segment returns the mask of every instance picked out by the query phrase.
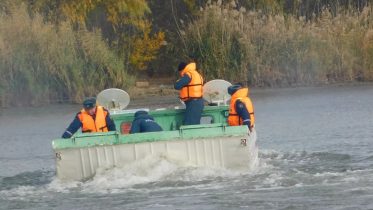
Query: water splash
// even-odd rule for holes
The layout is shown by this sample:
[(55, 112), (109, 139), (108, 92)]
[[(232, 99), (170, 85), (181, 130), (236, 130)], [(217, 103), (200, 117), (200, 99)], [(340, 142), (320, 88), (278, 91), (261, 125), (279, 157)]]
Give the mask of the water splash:
[(317, 168), (337, 160), (352, 161), (347, 154), (329, 154), (317, 152), (298, 151), (288, 152), (281, 152), (273, 150), (263, 150), (259, 154), (260, 158), (255, 168), (249, 171), (233, 171), (221, 168), (201, 167), (196, 167), (171, 161), (161, 156), (149, 156), (142, 160), (137, 161), (124, 167), (119, 167), (110, 169), (100, 168), (95, 177), (85, 182), (71, 182), (62, 181), (55, 177), (53, 171), (38, 171), (20, 174), (13, 177), (6, 177), (1, 179), (1, 185), (0, 196), (9, 200), (16, 199), (35, 198), (35, 196), (45, 196), (49, 193), (66, 194), (72, 193), (87, 194), (110, 194), (131, 192), (184, 190), (189, 189), (201, 189), (212, 190), (225, 189), (231, 187), (260, 190), (269, 190), (294, 187), (319, 186), (333, 185), (343, 183), (356, 183), (363, 178), (372, 183), (371, 173), (368, 169), (362, 170), (336, 170), (336, 167), (329, 167)]
[(119, 167), (108, 169), (102, 168), (98, 169), (96, 174), (92, 179), (85, 182), (64, 182), (55, 180), (49, 185), (49, 189), (54, 189), (62, 192), (78, 188), (85, 193), (117, 193), (129, 190), (135, 190), (139, 188), (143, 188), (149, 185), (162, 188), (173, 187), (182, 187), (208, 183), (211, 180), (215, 180), (221, 178), (230, 178), (239, 176), (249, 172), (238, 172), (220, 168), (204, 167), (195, 167), (182, 164), (178, 162), (173, 162), (162, 156), (150, 156), (123, 167)]

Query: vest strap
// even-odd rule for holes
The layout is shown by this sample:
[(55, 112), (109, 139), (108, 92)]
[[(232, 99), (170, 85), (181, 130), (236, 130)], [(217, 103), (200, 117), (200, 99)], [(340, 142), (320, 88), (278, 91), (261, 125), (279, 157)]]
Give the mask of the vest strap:
[(104, 128), (107, 128), (107, 126), (102, 126), (104, 127), (100, 127), (99, 130), (102, 131), (103, 131)]
[(186, 85), (186, 87), (197, 86), (202, 86), (202, 84), (195, 84), (191, 85)]

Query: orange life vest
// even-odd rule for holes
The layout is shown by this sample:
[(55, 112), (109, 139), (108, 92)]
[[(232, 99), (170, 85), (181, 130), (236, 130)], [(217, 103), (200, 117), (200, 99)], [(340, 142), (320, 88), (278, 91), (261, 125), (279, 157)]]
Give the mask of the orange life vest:
[(191, 79), (191, 81), (185, 86), (180, 90), (180, 92), (179, 96), (181, 100), (186, 101), (193, 98), (202, 98), (203, 94), (203, 79), (201, 75), (197, 72), (195, 63), (190, 63), (182, 70), (180, 74), (182, 78), (186, 73)]
[(78, 115), (78, 117), (80, 120), (82, 124), (82, 132), (108, 132), (108, 129), (106, 123), (106, 117), (108, 113), (107, 112), (102, 106), (97, 106), (96, 109), (96, 115), (95, 119), (90, 115), (83, 109), (81, 111)]
[(254, 126), (255, 122), (254, 112), (254, 108), (251, 99), (247, 96), (249, 91), (248, 88), (241, 88), (234, 93), (231, 98), (230, 105), (228, 121), (228, 124), (231, 126), (243, 125), (243, 121), (242, 119), (237, 113), (235, 105), (237, 100), (239, 100), (244, 104), (245, 104), (247, 110), (248, 110), (250, 118), (251, 126), (252, 127)]

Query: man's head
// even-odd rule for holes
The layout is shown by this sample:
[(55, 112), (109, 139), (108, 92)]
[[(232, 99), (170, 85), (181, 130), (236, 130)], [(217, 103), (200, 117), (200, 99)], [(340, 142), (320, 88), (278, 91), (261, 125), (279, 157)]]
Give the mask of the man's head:
[(89, 98), (88, 98), (83, 101), (83, 107), (88, 114), (93, 115), (95, 113), (96, 103), (96, 99), (93, 97)]
[(187, 65), (188, 64), (184, 62), (180, 62), (178, 66), (178, 70), (179, 72), (183, 70)]
[(239, 84), (237, 84), (229, 86), (227, 90), (230, 95), (232, 95), (238, 90), (242, 88), (243, 87)]

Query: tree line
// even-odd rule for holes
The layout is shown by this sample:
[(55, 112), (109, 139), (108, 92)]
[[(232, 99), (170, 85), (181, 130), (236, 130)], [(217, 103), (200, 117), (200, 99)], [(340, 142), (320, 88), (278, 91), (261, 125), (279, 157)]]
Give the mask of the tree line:
[(0, 5), (0, 100), (2, 105), (14, 105), (50, 103), (71, 101), (78, 102), (87, 96), (95, 94), (101, 90), (110, 87), (127, 88), (133, 85), (136, 77), (152, 77), (169, 76), (174, 74), (178, 61), (195, 59), (207, 79), (220, 78), (243, 82), (257, 86), (283, 86), (358, 80), (370, 81), (373, 77), (372, 64), (369, 59), (373, 52), (370, 0), (238, 0), (234, 1), (216, 0), (170, 0), (162, 1), (140, 0), (2, 0)]

